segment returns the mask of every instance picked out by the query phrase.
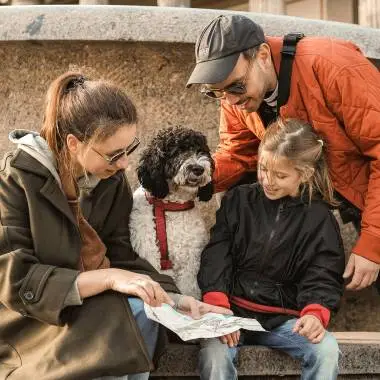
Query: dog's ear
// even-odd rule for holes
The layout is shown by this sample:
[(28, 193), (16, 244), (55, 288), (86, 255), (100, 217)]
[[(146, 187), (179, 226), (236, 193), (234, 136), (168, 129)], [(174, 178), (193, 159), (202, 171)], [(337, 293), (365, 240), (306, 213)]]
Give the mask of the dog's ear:
[(211, 181), (204, 186), (199, 188), (198, 191), (197, 196), (199, 200), (205, 202), (209, 201), (212, 197), (214, 192), (214, 186), (212, 181)]
[(137, 174), (139, 181), (143, 188), (150, 192), (153, 196), (160, 199), (164, 198), (169, 194), (169, 188), (166, 179), (165, 180), (164, 164), (161, 159), (157, 155), (148, 153), (143, 155), (140, 160), (139, 165), (137, 169)]

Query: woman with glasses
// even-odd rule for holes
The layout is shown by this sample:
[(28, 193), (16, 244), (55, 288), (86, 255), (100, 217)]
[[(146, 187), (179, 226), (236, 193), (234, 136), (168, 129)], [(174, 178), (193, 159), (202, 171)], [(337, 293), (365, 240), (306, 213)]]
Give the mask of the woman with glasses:
[(40, 133), (17, 130), (10, 134), (11, 141), (17, 144), (17, 149), (5, 157), (0, 174), (0, 378), (58, 380), (75, 380), (100, 378), (117, 379), (138, 379), (148, 379), (158, 335), (158, 326), (146, 318), (142, 301), (154, 306), (173, 302), (166, 291), (178, 292), (170, 277), (157, 274), (150, 265), (135, 254), (130, 246), (128, 224), (132, 203), (131, 193), (124, 170), (128, 164), (128, 156), (140, 145), (136, 135), (137, 116), (135, 106), (121, 89), (107, 82), (88, 80), (79, 74), (69, 72), (56, 79), (49, 87), (43, 125)]

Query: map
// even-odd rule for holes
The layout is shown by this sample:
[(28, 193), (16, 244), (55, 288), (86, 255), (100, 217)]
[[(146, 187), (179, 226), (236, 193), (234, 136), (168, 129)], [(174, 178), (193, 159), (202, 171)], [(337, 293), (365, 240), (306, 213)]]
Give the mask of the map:
[(257, 320), (253, 319), (237, 317), (231, 315), (227, 315), (212, 313), (208, 313), (199, 319), (194, 319), (189, 316), (180, 313), (167, 304), (164, 304), (159, 307), (152, 307), (147, 304), (144, 304), (146, 314), (148, 318), (161, 324), (175, 333), (184, 341), (201, 338), (210, 338), (222, 336), (238, 330), (243, 329), (254, 331), (266, 331)]

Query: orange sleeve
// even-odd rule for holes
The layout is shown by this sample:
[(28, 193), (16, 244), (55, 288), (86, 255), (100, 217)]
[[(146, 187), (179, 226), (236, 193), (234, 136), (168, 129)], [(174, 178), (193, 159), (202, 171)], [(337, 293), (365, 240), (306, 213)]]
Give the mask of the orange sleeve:
[(257, 167), (257, 152), (260, 141), (253, 131), (248, 127), (245, 115), (234, 107), (230, 105), (226, 102), (222, 100), (221, 105), (221, 113), (219, 135), (220, 133), (220, 142), (214, 156), (216, 166), (213, 179), (215, 184), (215, 192), (225, 191), (231, 186), (239, 181), (243, 174), (248, 171), (255, 171)]
[(370, 161), (370, 171), (364, 175), (369, 175), (368, 187), (362, 217), (361, 234), (352, 252), (380, 264), (380, 117), (380, 73), (371, 63), (363, 58), (360, 62), (356, 60), (352, 67), (347, 67), (340, 71), (333, 81), (329, 89), (330, 103), (334, 112), (343, 123), (348, 136), (359, 148), (362, 154)]

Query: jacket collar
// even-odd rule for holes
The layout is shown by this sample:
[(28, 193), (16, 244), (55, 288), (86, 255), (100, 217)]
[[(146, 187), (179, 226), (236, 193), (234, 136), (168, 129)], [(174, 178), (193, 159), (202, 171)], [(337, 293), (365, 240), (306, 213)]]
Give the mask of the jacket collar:
[(11, 166), (21, 170), (35, 174), (44, 177), (48, 177), (52, 175), (49, 170), (29, 154), (21, 149), (17, 149), (11, 161)]
[[(11, 161), (11, 166), (26, 172), (32, 173), (40, 177), (45, 178), (45, 183), (39, 190), (42, 196), (69, 219), (73, 224), (77, 225), (77, 222), (69, 205), (65, 196), (51, 172), (37, 160), (21, 149), (17, 149)], [(100, 181), (98, 188), (103, 192), (111, 188), (110, 183), (117, 180), (113, 175), (112, 177), (104, 181)], [(105, 185), (107, 188), (103, 189)], [(88, 211), (86, 215), (88, 218)]]
[(24, 171), (37, 175), (46, 179), (44, 185), (40, 189), (41, 195), (46, 199), (56, 208), (68, 218), (73, 224), (77, 224), (73, 214), (68, 204), (66, 197), (53, 176), (50, 171), (33, 157), (21, 149), (17, 149), (15, 154), (11, 161), (11, 166)]

